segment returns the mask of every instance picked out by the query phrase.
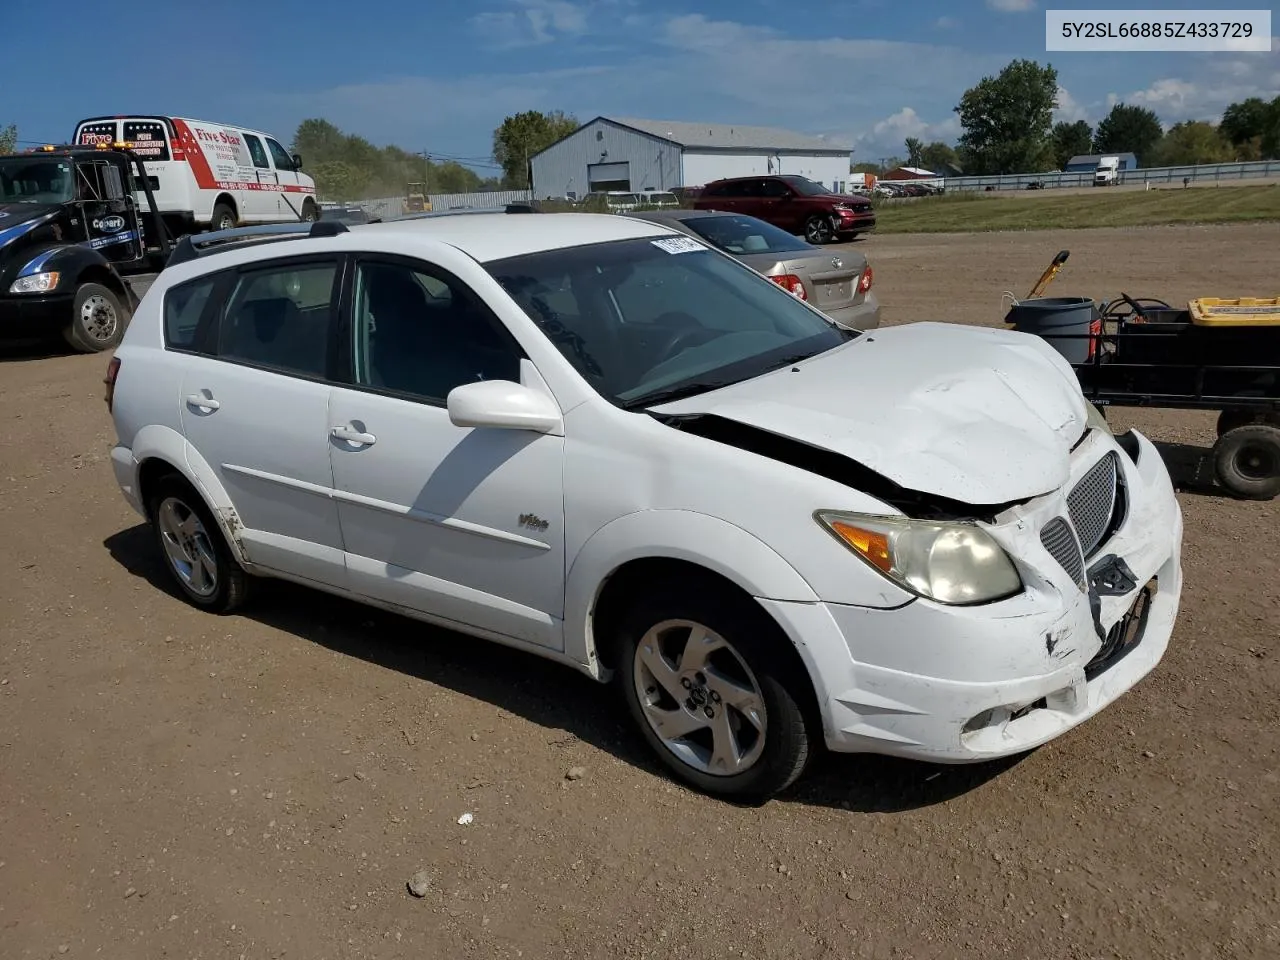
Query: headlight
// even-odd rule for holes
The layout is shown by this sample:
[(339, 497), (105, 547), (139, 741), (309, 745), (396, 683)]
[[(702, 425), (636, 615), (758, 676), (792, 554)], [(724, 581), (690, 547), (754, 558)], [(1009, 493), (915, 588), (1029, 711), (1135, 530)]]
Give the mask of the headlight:
[(989, 534), (973, 523), (942, 523), (828, 511), (820, 511), (814, 517), (842, 543), (884, 576), (911, 592), (944, 604), (960, 605), (990, 602), (1016, 594), (1022, 589), (1022, 582), (1010, 558)]
[(59, 272), (43, 272), (21, 277), (14, 281), (9, 290), (10, 294), (44, 293), (53, 290), (57, 285), (59, 278)]
[(1113, 435), (1112, 429), (1101, 410), (1092, 403), (1085, 401), (1088, 409), (1087, 420), (1087, 425), (1092, 429), (1101, 430), (1109, 435)]

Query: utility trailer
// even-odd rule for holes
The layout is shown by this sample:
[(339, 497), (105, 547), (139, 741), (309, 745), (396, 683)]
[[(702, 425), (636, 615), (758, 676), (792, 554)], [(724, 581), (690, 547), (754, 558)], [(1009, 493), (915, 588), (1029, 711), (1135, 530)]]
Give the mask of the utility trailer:
[[(1217, 411), (1217, 438), (1211, 453), (1218, 482), (1229, 492), (1242, 499), (1269, 500), (1280, 494), (1280, 298), (1194, 299), (1184, 309), (1153, 298), (1136, 299), (1122, 292), (1118, 299), (1095, 307), (1089, 300), (1077, 323), (1048, 326), (1035, 317), (1036, 298), (1017, 303), (1006, 318), (1017, 329), (1042, 336), (1070, 361), (1087, 399), (1102, 409), (1113, 406), (1195, 409)], [(1040, 294), (1066, 259), (1069, 251), (1062, 251), (1032, 291)]]

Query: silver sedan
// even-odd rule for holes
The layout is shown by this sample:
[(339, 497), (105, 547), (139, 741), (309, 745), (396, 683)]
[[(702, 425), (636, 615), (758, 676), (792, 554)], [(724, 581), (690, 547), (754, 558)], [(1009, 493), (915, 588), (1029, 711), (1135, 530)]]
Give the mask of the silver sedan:
[(841, 326), (861, 330), (876, 328), (880, 322), (880, 304), (871, 289), (873, 272), (864, 255), (857, 252), (832, 252), (812, 245), (755, 217), (714, 211), (675, 209), (631, 213), (626, 215), (665, 225), (699, 239), (729, 254), (821, 310)]

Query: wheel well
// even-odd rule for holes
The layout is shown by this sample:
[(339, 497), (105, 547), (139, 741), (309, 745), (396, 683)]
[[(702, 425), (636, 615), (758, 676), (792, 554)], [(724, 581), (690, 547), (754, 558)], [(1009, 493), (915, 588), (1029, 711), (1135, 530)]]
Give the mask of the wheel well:
[(238, 208), (234, 200), (229, 194), (224, 193), (218, 195), (214, 203), (215, 208), (219, 205), (223, 205), (228, 206), (236, 217), (238, 222), (239, 217)]
[(83, 269), (77, 276), (77, 286), (87, 282), (97, 283), (110, 289), (119, 296), (123, 298), (123, 304), (127, 309), (130, 301), (127, 291), (117, 275), (111, 270), (105, 266), (94, 264)]
[(610, 670), (618, 669), (619, 625), (630, 605), (645, 594), (660, 590), (667, 584), (679, 584), (683, 589), (691, 586), (700, 591), (715, 592), (756, 612), (776, 629), (779, 652), (785, 669), (802, 682), (803, 700), (801, 706), (814, 729), (821, 730), (822, 723), (820, 710), (812, 680), (800, 654), (781, 628), (748, 591), (719, 573), (692, 562), (670, 558), (646, 558), (627, 562), (612, 572), (598, 592), (591, 614), (591, 634), (600, 665)]
[(146, 510), (148, 506), (150, 497), (157, 486), (165, 477), (174, 476), (186, 482), (180, 471), (170, 463), (162, 459), (153, 457), (143, 461), (139, 468), (138, 477), (138, 488), (139, 499)]

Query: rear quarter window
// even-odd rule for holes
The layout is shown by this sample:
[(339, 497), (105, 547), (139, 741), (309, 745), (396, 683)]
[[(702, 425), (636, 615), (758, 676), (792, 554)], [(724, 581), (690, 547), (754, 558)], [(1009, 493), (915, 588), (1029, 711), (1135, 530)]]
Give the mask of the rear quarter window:
[(216, 275), (197, 279), (174, 287), (165, 292), (164, 307), (164, 334), (166, 349), (195, 350), (200, 320), (204, 313), (217, 279)]

